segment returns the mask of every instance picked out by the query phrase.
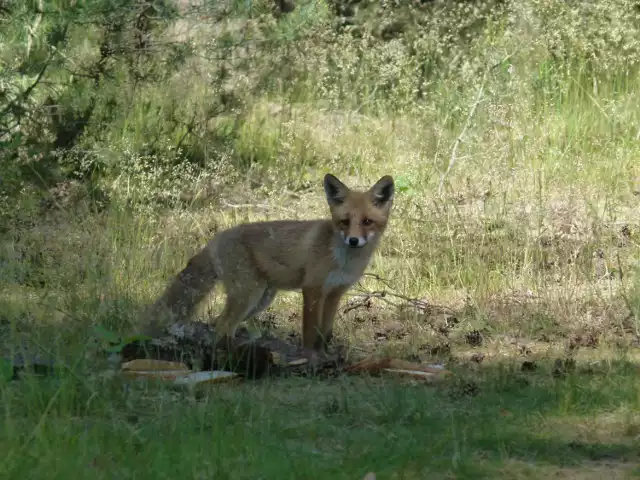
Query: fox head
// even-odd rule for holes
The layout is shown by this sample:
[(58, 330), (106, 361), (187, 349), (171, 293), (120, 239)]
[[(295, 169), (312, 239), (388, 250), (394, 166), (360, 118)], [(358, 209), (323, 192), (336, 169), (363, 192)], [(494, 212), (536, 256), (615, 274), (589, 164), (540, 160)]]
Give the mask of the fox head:
[(361, 248), (371, 241), (381, 236), (386, 227), (393, 201), (394, 191), (394, 182), (392, 177), (387, 175), (381, 178), (368, 191), (355, 191), (350, 189), (333, 175), (327, 174), (324, 178), (324, 188), (331, 214), (334, 230), (340, 234), (345, 244), (353, 248)]

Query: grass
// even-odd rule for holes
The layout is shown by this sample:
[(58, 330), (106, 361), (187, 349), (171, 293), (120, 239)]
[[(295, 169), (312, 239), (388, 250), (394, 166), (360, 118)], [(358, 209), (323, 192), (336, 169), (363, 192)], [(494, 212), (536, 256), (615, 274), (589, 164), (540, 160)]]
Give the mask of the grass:
[(199, 398), (171, 393), (148, 386), (106, 388), (109, 382), (93, 382), (64, 373), (58, 385), (37, 378), (3, 391), (6, 418), (3, 450), (7, 453), (2, 464), (5, 478), (65, 478), (69, 475), (81, 475), (85, 478), (172, 478), (175, 474), (195, 478), (361, 478), (368, 471), (375, 471), (380, 478), (505, 478), (598, 478), (605, 470), (616, 478), (630, 478), (637, 464), (637, 437), (640, 427), (637, 370), (628, 365), (613, 365), (600, 372), (556, 379), (547, 372), (524, 375), (490, 367), (472, 376), (478, 390), (470, 395), (464, 379), (435, 387), (401, 384), (389, 379), (337, 379), (321, 382), (300, 378), (214, 388)]
[[(251, 178), (226, 186), (211, 206), (138, 215), (117, 207), (100, 213), (58, 210), (5, 238), (2, 301), (8, 350), (24, 341), (52, 354), (64, 367), (57, 379), (28, 378), (2, 386), (4, 478), (64, 478), (75, 474), (87, 478), (167, 478), (180, 475), (196, 478), (361, 478), (369, 470), (383, 478), (585, 478), (631, 478), (638, 473), (640, 385), (637, 380), (637, 280), (633, 268), (638, 259), (637, 226), (629, 215), (634, 197), (608, 187), (620, 183), (617, 177), (607, 177), (600, 191), (596, 172), (570, 173), (542, 182), (540, 171), (556, 169), (551, 155), (535, 170), (521, 169), (506, 177), (501, 169), (487, 178), (491, 160), (451, 171), (453, 186), (441, 197), (437, 195), (438, 177), (427, 179), (419, 168), (411, 178), (411, 150), (405, 141), (406, 160), (391, 166), (383, 160), (350, 164), (359, 175), (337, 168), (349, 181), (370, 182), (383, 172), (409, 175), (409, 188), (399, 193), (390, 230), (370, 271), (385, 280), (367, 277), (348, 301), (353, 308), (339, 318), (336, 335), (356, 352), (383, 352), (426, 361), (444, 360), (455, 372), (454, 379), (437, 386), (412, 385), (389, 378), (279, 379), (214, 388), (196, 397), (152, 386), (127, 385), (103, 375), (88, 326), (99, 324), (118, 331), (128, 331), (138, 307), (158, 294), (166, 281), (215, 231), (249, 219), (321, 216), (325, 207), (317, 184), (296, 193), (265, 194), (250, 188)], [(363, 121), (362, 133), (334, 133), (333, 146), (375, 149), (373, 158), (383, 158), (407, 132), (377, 119)], [(299, 294), (282, 294), (269, 312), (254, 323), (275, 329), (282, 336), (299, 333)], [(577, 370), (564, 377), (553, 376), (554, 361), (569, 356), (577, 360)], [(385, 128), (385, 141), (368, 145), (368, 129)], [(402, 298), (421, 298), (434, 307), (425, 311), (410, 307)], [(482, 346), (467, 345), (467, 333), (478, 330), (483, 336)], [(391, 295), (362, 303), (364, 294), (382, 290)], [(303, 136), (316, 134), (303, 123), (289, 127)], [(535, 372), (521, 372), (524, 360), (535, 362)], [(221, 297), (217, 291), (209, 307), (219, 310)], [(317, 145), (321, 145), (328, 130), (319, 129)], [(620, 233), (625, 221), (633, 233)], [(471, 357), (485, 354), (479, 366)]]
[[(430, 85), (419, 84), (415, 62), (401, 42), (339, 37), (321, 21), (302, 36), (294, 18), (282, 24), (295, 39), (269, 56), (257, 50), (254, 70), (287, 61), (281, 77), (305, 76), (293, 88), (246, 95), (240, 130), (226, 138), (229, 119), (218, 117), (196, 132), (205, 144), (224, 137), (231, 150), (216, 146), (199, 171), (174, 153), (141, 153), (133, 148), (154, 132), (143, 111), (161, 98), (164, 106), (184, 97), (204, 111), (211, 86), (204, 80), (219, 65), (195, 56), (168, 81), (136, 92), (136, 104), (122, 114), (125, 123), (108, 155), (119, 174), (100, 185), (113, 196), (106, 207), (83, 193), (83, 186), (64, 184), (40, 203), (37, 194), (25, 188), (0, 241), (0, 354), (11, 355), (24, 346), (54, 358), (60, 366), (57, 376), (0, 383), (4, 419), (0, 431), (0, 474), (5, 478), (166, 478), (361, 478), (370, 470), (382, 478), (635, 478), (640, 476), (640, 383), (638, 379), (640, 319), (639, 238), (640, 150), (638, 136), (640, 78), (614, 44), (600, 64), (586, 61), (603, 30), (581, 25), (580, 16), (565, 17), (564, 2), (518, 2), (516, 20), (481, 33), (476, 47), (447, 44), (430, 29), (411, 46), (426, 56), (432, 49), (446, 53), (448, 73), (436, 72)], [(386, 173), (396, 177), (398, 191), (389, 228), (367, 275), (347, 299), (336, 323), (336, 337), (357, 355), (384, 353), (431, 362), (442, 361), (454, 372), (453, 378), (437, 385), (413, 384), (387, 377), (285, 378), (214, 387), (195, 395), (146, 384), (127, 384), (108, 374), (90, 327), (97, 325), (122, 333), (135, 329), (136, 314), (216, 231), (249, 220), (326, 216), (320, 178), (329, 170), (352, 186), (366, 187)], [(271, 309), (252, 323), (283, 336), (299, 336), (300, 294), (280, 294)], [(222, 308), (219, 289), (199, 314), (203, 319)], [(463, 29), (473, 18), (462, 11), (440, 23), (440, 29), (459, 17)], [(553, 32), (563, 23), (581, 36), (556, 37)], [(575, 359), (575, 370), (559, 374), (556, 363)], [(575, 64), (561, 63), (563, 50), (575, 53)], [(532, 15), (547, 16), (553, 21), (545, 30)], [(177, 207), (162, 206), (166, 198), (183, 198)], [(612, 1), (608, 11), (621, 13), (622, 1)], [(486, 68), (508, 57), (507, 68)], [(423, 87), (428, 91), (418, 103), (413, 95)], [(327, 49), (309, 47), (320, 37)], [(188, 118), (174, 133), (181, 139)], [(95, 143), (96, 152), (112, 146)]]

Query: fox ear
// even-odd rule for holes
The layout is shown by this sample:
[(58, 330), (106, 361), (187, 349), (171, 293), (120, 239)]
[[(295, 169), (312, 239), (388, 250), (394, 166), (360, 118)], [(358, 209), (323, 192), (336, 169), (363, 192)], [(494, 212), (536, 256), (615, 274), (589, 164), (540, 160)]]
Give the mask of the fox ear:
[(381, 207), (388, 203), (392, 202), (394, 195), (394, 182), (392, 176), (386, 175), (379, 180), (371, 187), (370, 191), (372, 195), (374, 204), (379, 207)]
[(330, 205), (338, 205), (343, 203), (345, 196), (348, 191), (348, 187), (341, 182), (338, 178), (331, 174), (326, 174), (324, 178), (324, 188), (327, 200)]

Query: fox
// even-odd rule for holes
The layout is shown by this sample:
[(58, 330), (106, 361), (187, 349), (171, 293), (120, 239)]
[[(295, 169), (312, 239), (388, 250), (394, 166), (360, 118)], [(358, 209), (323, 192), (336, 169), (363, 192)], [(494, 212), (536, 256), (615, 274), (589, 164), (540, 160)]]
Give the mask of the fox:
[(323, 186), (329, 212), (328, 218), (311, 220), (280, 220), (244, 223), (219, 232), (199, 251), (188, 260), (185, 267), (173, 278), (163, 293), (151, 307), (145, 332), (151, 336), (164, 328), (169, 320), (182, 321), (187, 319), (218, 282), (222, 283), (226, 296), (224, 310), (212, 321), (216, 334), (227, 340), (234, 337), (238, 326), (265, 310), (271, 305), (279, 291), (302, 291), (302, 346), (305, 351), (324, 352), (333, 336), (333, 327), (340, 301), (344, 295), (363, 275), (387, 227), (394, 198), (394, 179), (386, 174), (367, 190), (352, 190), (330, 172), (324, 176)]

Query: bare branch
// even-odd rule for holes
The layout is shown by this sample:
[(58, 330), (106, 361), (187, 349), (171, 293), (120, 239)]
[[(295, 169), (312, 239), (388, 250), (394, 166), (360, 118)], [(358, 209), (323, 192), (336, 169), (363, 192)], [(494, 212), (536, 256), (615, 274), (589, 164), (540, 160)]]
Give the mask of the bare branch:
[(462, 130), (456, 139), (453, 147), (449, 163), (447, 169), (441, 177), (439, 188), (439, 194), (442, 195), (443, 186), (446, 178), (456, 163), (458, 148), (469, 127), (474, 116), (478, 105), (481, 101), (484, 90), (489, 69), (486, 69), (484, 73), (482, 81), (474, 102), (470, 110)]
[(25, 90), (19, 95), (19, 99), (17, 99), (9, 103), (0, 113), (0, 117), (4, 116), (16, 106), (18, 100), (26, 100), (30, 96), (32, 92), (40, 82), (44, 75), (50, 63), (50, 57), (45, 63), (38, 75), (32, 84)]

